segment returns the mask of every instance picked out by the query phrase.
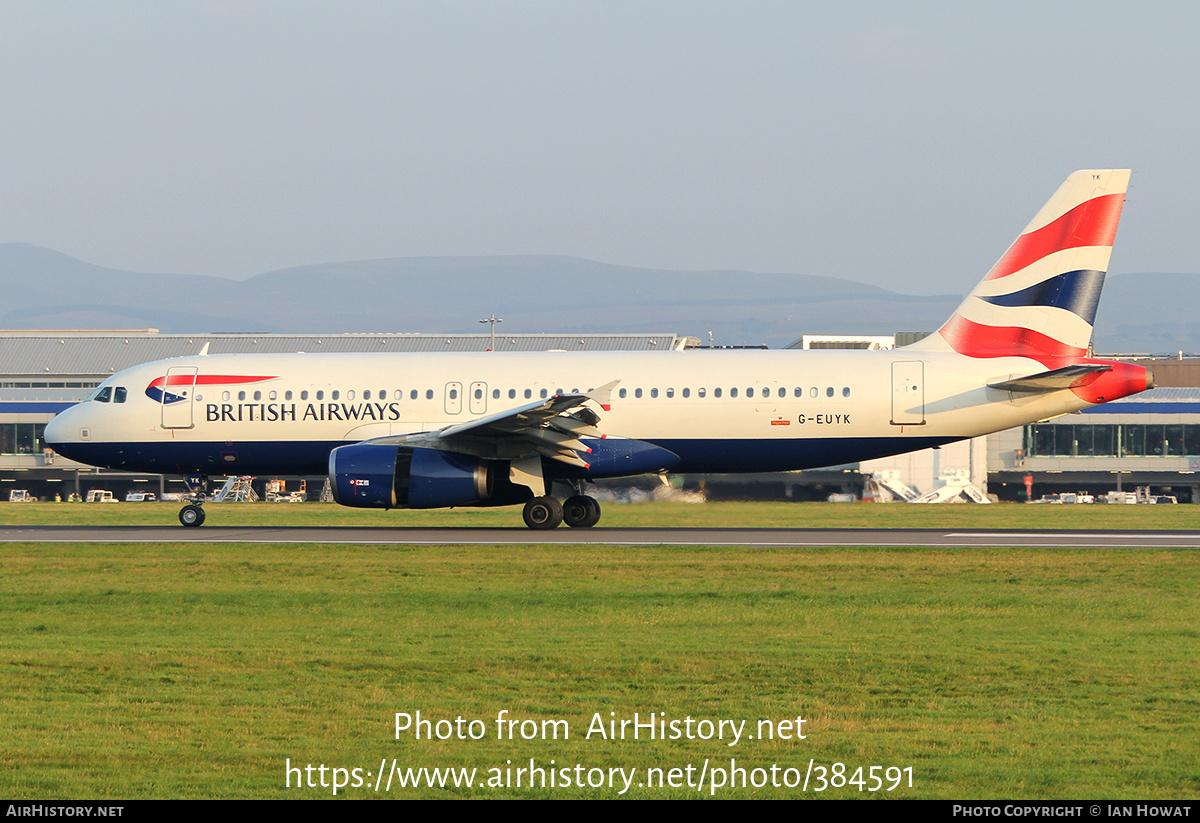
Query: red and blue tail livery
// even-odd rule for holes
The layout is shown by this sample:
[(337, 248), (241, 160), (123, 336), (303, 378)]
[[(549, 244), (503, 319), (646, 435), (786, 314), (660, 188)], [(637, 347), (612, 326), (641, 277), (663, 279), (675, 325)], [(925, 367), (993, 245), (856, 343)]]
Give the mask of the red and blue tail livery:
[(1129, 170), (1083, 170), (1070, 176), (934, 337), (918, 349), (945, 346), (972, 358), (1024, 356), (1048, 365), (1084, 356), (1091, 340), (1094, 320), (1130, 176)]
[[(701, 350), (661, 352), (419, 353), (200, 355), (138, 366), (113, 375), (87, 400), (61, 413), (45, 429), (46, 442), (69, 459), (114, 469), (196, 475), (328, 475), (335, 500), (343, 505), (378, 509), (521, 505), (524, 522), (531, 528), (590, 527), (600, 520), (600, 506), (586, 488), (595, 479), (639, 474), (788, 471), (855, 462), (940, 445), (1062, 415), (1139, 392), (1154, 385), (1148, 369), (1087, 357), (1093, 324), (1130, 173), (1126, 170), (1090, 170), (1073, 173), (938, 332), (911, 346), (890, 350)], [(184, 526), (204, 523), (199, 495), (179, 513)]]

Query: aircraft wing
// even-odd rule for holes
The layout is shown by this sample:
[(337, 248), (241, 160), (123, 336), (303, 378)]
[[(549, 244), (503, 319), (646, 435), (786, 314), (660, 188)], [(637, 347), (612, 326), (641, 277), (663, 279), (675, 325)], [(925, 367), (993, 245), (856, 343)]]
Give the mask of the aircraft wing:
[(610, 393), (619, 381), (615, 381), (585, 393), (560, 394), (537, 400), (503, 411), (430, 432), (373, 439), (367, 442), (443, 449), (493, 459), (515, 459), (533, 451), (558, 462), (585, 469), (591, 467), (587, 457), (593, 450), (579, 438), (604, 439), (604, 435), (598, 426), (600, 415), (596, 409), (607, 409)]
[(1061, 368), (996, 383), (988, 383), (989, 388), (1026, 393), (1039, 393), (1055, 391), (1077, 387), (1085, 384), (1101, 373), (1111, 370), (1111, 364), (1076, 364)]

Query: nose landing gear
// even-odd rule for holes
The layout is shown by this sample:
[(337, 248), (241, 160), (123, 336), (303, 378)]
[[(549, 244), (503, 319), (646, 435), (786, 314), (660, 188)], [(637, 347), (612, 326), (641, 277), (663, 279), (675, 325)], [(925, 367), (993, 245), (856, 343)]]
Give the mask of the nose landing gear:
[(203, 491), (207, 484), (207, 478), (201, 475), (188, 475), (183, 479), (188, 488), (188, 495), (184, 498), (190, 502), (181, 509), (178, 516), (181, 524), (186, 527), (199, 527), (205, 522), (205, 513), (202, 507), (203, 499)]

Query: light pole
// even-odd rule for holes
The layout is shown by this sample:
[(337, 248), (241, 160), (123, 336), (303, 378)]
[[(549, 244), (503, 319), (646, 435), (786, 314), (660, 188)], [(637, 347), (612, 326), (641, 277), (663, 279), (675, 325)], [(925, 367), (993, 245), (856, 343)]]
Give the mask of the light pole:
[(480, 323), (489, 323), (491, 327), (491, 344), (489, 351), (495, 351), (495, 323), (502, 322), (502, 318), (497, 318), (493, 313), (487, 318), (479, 320)]

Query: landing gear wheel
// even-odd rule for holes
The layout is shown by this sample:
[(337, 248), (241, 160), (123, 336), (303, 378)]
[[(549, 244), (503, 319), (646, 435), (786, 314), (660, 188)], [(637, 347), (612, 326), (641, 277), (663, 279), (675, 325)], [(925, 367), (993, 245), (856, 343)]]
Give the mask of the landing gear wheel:
[(581, 528), (593, 527), (599, 521), (601, 513), (600, 506), (594, 498), (584, 495), (578, 495), (568, 498), (562, 505), (564, 522), (570, 527)]
[(179, 519), (182, 525), (186, 527), (197, 527), (203, 524), (205, 520), (205, 513), (202, 507), (193, 503), (182, 508), (179, 513)]
[(526, 524), (530, 529), (547, 530), (556, 528), (563, 520), (563, 507), (554, 497), (545, 496), (532, 498), (524, 505), (523, 517)]

